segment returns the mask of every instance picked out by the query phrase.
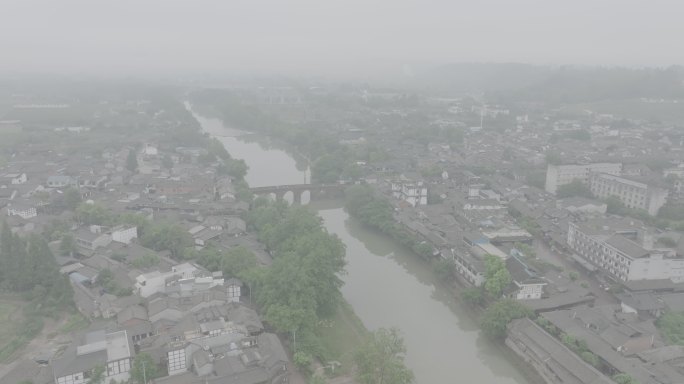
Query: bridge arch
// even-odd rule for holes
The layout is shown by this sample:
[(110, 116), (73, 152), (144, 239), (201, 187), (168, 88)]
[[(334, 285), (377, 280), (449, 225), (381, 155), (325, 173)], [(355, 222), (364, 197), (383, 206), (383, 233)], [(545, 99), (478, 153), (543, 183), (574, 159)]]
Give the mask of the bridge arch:
[(275, 200), (285, 200), (291, 203), (300, 205), (308, 203), (319, 198), (327, 198), (342, 197), (346, 185), (338, 184), (302, 184), (298, 185), (285, 185), (265, 187), (257, 187), (251, 188), (251, 192), (255, 195), (260, 196), (270, 195), (275, 196)]

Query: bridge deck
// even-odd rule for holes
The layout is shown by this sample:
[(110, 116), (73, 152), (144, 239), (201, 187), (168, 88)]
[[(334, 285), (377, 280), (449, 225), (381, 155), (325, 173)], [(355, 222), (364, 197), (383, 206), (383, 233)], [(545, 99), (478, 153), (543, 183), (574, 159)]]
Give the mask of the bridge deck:
[(315, 190), (339, 190), (343, 189), (347, 186), (343, 184), (297, 184), (293, 185), (284, 185), (272, 186), (254, 187), (249, 189), (254, 193), (263, 193), (283, 191), (292, 191)]

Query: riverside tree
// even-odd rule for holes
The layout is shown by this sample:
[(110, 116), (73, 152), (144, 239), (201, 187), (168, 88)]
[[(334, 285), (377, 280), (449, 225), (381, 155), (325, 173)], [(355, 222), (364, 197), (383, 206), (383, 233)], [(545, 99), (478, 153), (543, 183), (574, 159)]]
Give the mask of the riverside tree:
[(356, 379), (362, 384), (408, 384), (414, 382), (414, 376), (410, 369), (406, 367), (404, 363), (406, 348), (397, 328), (393, 328), (389, 329), (381, 328), (370, 334), (365, 342), (356, 353), (355, 360), (357, 367)]

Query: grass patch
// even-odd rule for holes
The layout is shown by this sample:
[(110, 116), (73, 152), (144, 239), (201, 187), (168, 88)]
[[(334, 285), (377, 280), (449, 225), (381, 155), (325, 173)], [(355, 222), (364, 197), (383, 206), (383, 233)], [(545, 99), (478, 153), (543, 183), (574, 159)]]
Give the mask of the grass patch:
[(25, 344), (18, 340), (21, 330), (23, 321), (22, 308), (21, 304), (13, 300), (0, 299), (0, 362), (5, 363), (11, 361), (11, 358), (15, 351)]
[(353, 365), (354, 354), (359, 347), (363, 342), (368, 334), (368, 331), (347, 302), (343, 301), (339, 307), (334, 317), (317, 328), (317, 333), (322, 344), (330, 355), (332, 360), (338, 361), (342, 364), (339, 370), (335, 371), (335, 375), (350, 373)]
[(79, 312), (71, 315), (68, 319), (66, 323), (59, 328), (59, 333), (64, 334), (70, 333), (74, 331), (80, 330), (88, 327), (90, 323), (88, 319)]
[(0, 363), (6, 363), (10, 362), (16, 357), (16, 353), (33, 339), (42, 330), (43, 324), (41, 318), (28, 319), (24, 316), (21, 303), (13, 299), (3, 299), (0, 299)]

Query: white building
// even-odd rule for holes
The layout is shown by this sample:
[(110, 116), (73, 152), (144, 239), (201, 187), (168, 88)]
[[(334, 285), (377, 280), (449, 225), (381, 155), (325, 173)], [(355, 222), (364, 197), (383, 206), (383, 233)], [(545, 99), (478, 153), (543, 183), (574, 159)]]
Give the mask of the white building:
[(650, 186), (644, 183), (638, 182), (613, 175), (604, 173), (591, 173), (589, 181), (589, 186), (592, 193), (598, 198), (617, 197), (627, 208), (639, 209), (646, 210), (650, 215), (655, 216), (660, 208), (667, 202), (668, 191), (664, 189)]
[(414, 207), (421, 205), (427, 205), (427, 201), (428, 193), (427, 189), (422, 182), (410, 183), (393, 182), (391, 186), (393, 196), (398, 199), (405, 201)]
[(9, 173), (2, 175), (2, 177), (3, 181), (8, 182), (13, 185), (17, 185), (26, 183), (28, 180), (26, 173)]
[(7, 210), (7, 216), (18, 216), (24, 219), (29, 219), (37, 216), (37, 209), (31, 206), (22, 204), (15, 204), (8, 205)]
[(240, 302), (242, 281), (234, 278), (231, 278), (225, 282), (227, 288), (228, 302)]
[(585, 183), (589, 181), (590, 172), (605, 173), (615, 175), (621, 175), (622, 164), (618, 163), (591, 163), (593, 164), (573, 165), (557, 165), (549, 164), (547, 168), (545, 191), (555, 194), (559, 186), (568, 184), (575, 180), (579, 180)]
[(485, 269), (484, 262), (479, 258), (467, 252), (453, 252), (453, 259), (456, 272), (460, 274), (466, 281), (476, 287), (481, 286), (485, 281), (485, 274), (484, 276)]
[(189, 263), (185, 263), (174, 266), (169, 272), (163, 272), (155, 271), (148, 273), (142, 274), (136, 277), (135, 292), (140, 296), (145, 298), (153, 295), (156, 293), (169, 293), (173, 292), (186, 293), (207, 290), (213, 287), (224, 285), (224, 280), (221, 274), (217, 273), (206, 275), (197, 267)]
[(70, 176), (59, 175), (55, 176), (49, 176), (46, 183), (48, 188), (53, 188), (74, 187), (78, 187), (78, 180)]
[(516, 289), (514, 291), (511, 296), (518, 300), (537, 299), (541, 299), (543, 292), (543, 287), (548, 283), (536, 275), (538, 274), (529, 267), (521, 260), (518, 257), (512, 256), (506, 260), (506, 267), (510, 274), (513, 283)]
[(132, 240), (138, 238), (137, 227), (133, 226), (131, 227), (120, 226), (113, 228), (111, 234), (112, 240), (118, 242), (126, 244), (130, 244)]
[(103, 384), (107, 384), (115, 380), (120, 383), (128, 381), (130, 377), (129, 373), (131, 366), (132, 349), (129, 343), (126, 331), (119, 331), (107, 334), (104, 330), (89, 332), (85, 337), (85, 343), (77, 346), (71, 345), (59, 358), (54, 361), (54, 375), (56, 384), (84, 384), (88, 382), (93, 371), (98, 365), (106, 368), (104, 372), (105, 379)]
[(673, 255), (653, 250), (649, 251), (634, 241), (627, 238), (630, 234), (605, 227), (592, 227), (587, 223), (578, 224), (574, 223), (569, 223), (567, 242), (570, 248), (583, 260), (598, 269), (609, 274), (620, 281), (671, 279), (674, 282), (684, 282), (684, 259), (671, 257)]
[(158, 154), (158, 149), (154, 146), (150, 144), (146, 144), (144, 149), (143, 150), (143, 155), (148, 156), (157, 156)]

